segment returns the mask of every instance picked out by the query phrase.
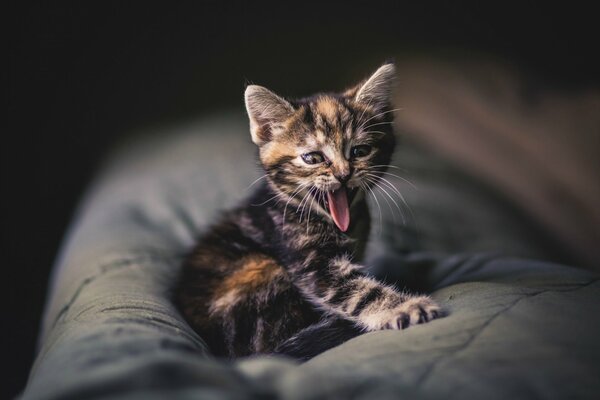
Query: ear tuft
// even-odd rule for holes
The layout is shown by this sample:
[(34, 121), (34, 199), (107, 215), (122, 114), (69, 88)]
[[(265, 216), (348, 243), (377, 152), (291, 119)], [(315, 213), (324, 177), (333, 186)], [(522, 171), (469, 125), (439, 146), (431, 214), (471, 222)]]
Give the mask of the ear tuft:
[(252, 139), (255, 144), (260, 145), (271, 140), (277, 129), (295, 110), (290, 103), (264, 87), (256, 85), (249, 85), (245, 91), (245, 102), (246, 108), (250, 121), (250, 128)]
[(396, 72), (395, 64), (388, 63), (383, 65), (362, 84), (357, 88), (355, 96), (355, 100), (369, 105), (377, 110), (381, 110), (390, 104), (392, 91)]

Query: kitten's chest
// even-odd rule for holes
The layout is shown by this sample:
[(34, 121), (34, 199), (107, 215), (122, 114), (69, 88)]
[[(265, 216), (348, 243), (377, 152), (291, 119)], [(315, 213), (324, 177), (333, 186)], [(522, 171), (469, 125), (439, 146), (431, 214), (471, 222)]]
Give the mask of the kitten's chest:
[(368, 239), (370, 227), (370, 216), (365, 201), (352, 206), (352, 219), (349, 228), (346, 232), (342, 232), (333, 224), (328, 223), (324, 221), (316, 222), (311, 225), (299, 225), (294, 229), (288, 229), (290, 235), (284, 238), (283, 245), (290, 250), (298, 252), (300, 255), (316, 251), (322, 254), (331, 254), (332, 257), (342, 253), (347, 254), (352, 254), (354, 259), (358, 260), (362, 259)]
[(354, 220), (350, 227), (349, 231), (347, 233), (352, 241), (352, 254), (355, 261), (362, 260), (364, 256), (365, 251), (369, 237), (371, 223), (370, 222), (370, 215), (365, 201), (362, 201), (353, 211), (352, 213)]

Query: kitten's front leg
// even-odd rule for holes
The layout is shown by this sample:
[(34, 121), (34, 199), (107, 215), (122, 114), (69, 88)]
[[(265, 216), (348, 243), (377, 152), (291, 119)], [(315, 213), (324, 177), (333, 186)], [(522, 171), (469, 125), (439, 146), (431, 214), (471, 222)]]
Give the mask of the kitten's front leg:
[(305, 273), (298, 281), (297, 285), (306, 296), (318, 307), (327, 312), (339, 315), (344, 318), (353, 321), (366, 330), (371, 331), (385, 329), (403, 329), (413, 325), (427, 322), (441, 316), (442, 312), (440, 307), (429, 297), (406, 294), (363, 274), (359, 265), (354, 264), (345, 256), (339, 256), (316, 268), (314, 260), (307, 260), (303, 265)]

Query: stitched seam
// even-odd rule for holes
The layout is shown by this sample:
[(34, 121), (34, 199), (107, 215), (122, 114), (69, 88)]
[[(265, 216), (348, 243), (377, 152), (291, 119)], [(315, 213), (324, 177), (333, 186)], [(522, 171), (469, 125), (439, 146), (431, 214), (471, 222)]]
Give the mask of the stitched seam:
[(169, 257), (165, 255), (145, 254), (135, 257), (118, 260), (114, 260), (105, 264), (101, 264), (96, 268), (100, 271), (94, 275), (88, 277), (83, 280), (73, 294), (71, 298), (60, 310), (55, 317), (51, 327), (48, 331), (53, 330), (61, 319), (62, 319), (81, 294), (84, 288), (107, 273), (115, 270), (135, 265), (143, 261), (153, 261), (169, 259), (176, 259), (176, 256)]
[(575, 288), (571, 288), (562, 290), (553, 289), (549, 289), (527, 294), (514, 301), (507, 306), (491, 316), (487, 321), (482, 324), (478, 330), (474, 333), (461, 345), (457, 346), (455, 350), (450, 353), (441, 356), (430, 365), (416, 382), (416, 385), (420, 386), (429, 378), (441, 361), (453, 357), (470, 346), (475, 340), (494, 320), (505, 312), (511, 309), (524, 299), (528, 299), (539, 295), (551, 292), (569, 292), (578, 290), (589, 286), (599, 281), (600, 279), (596, 278)]

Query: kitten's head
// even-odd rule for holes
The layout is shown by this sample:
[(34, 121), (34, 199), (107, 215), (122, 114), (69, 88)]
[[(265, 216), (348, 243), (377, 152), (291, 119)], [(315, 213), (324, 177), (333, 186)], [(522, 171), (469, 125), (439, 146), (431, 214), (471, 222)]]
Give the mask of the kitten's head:
[(248, 86), (245, 93), (245, 102), (250, 121), (250, 129), (253, 141), (259, 148), (260, 159), (270, 184), (277, 192), (281, 201), (300, 207), (310, 208), (337, 225), (341, 231), (346, 231), (350, 223), (350, 205), (359, 190), (368, 190), (378, 180), (389, 164), (395, 142), (392, 126), (393, 112), (390, 99), (395, 70), (394, 64), (385, 64), (367, 79), (351, 89), (338, 94), (320, 94), (307, 98), (294, 101), (284, 99), (263, 87), (254, 85)]

